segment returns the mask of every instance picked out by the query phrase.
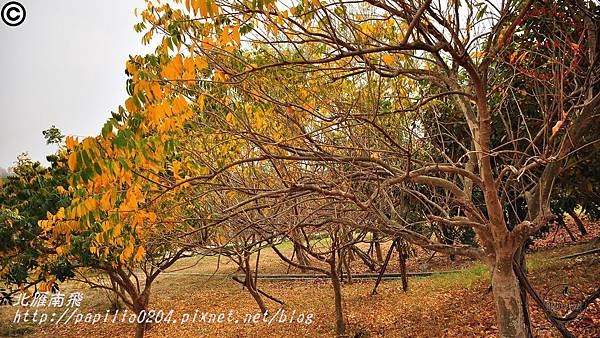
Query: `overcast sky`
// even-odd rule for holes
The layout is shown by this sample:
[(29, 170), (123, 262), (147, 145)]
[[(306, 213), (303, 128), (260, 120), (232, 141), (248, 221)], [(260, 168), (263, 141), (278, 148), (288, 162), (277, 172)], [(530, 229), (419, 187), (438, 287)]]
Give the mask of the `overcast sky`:
[[(99, 133), (111, 110), (115, 110), (126, 99), (124, 67), (129, 54), (138, 54), (149, 49), (141, 44), (141, 35), (134, 32), (133, 25), (139, 21), (133, 14), (135, 7), (141, 8), (144, 0), (18, 0), (26, 9), (26, 20), (18, 27), (9, 27), (0, 21), (0, 115), (0, 167), (12, 166), (18, 154), (28, 152), (33, 159), (47, 164), (44, 157), (56, 149), (46, 145), (41, 132), (54, 124), (66, 135), (91, 136)], [(1, 7), (9, 0), (0, 0)]]

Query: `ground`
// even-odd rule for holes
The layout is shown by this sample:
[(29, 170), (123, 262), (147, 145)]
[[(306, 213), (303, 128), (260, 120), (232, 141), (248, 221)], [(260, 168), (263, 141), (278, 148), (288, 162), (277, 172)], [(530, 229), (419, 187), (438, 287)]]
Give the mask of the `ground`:
[[(258, 308), (252, 298), (241, 286), (223, 275), (236, 271), (232, 264), (221, 261), (219, 270), (213, 278), (202, 274), (214, 273), (218, 258), (210, 257), (185, 270), (177, 270), (196, 263), (196, 259), (188, 259), (179, 263), (155, 283), (152, 294), (151, 309), (167, 311), (174, 309), (171, 320), (178, 319), (177, 323), (153, 325), (147, 333), (147, 337), (208, 337), (217, 334), (221, 337), (335, 337), (332, 287), (327, 280), (313, 281), (259, 282), (259, 288), (285, 302), (284, 310), (288, 317), (295, 310), (296, 320), (301, 313), (313, 315), (311, 323), (272, 323), (242, 324), (245, 313), (257, 313)], [(410, 260), (409, 270), (459, 270), (454, 273), (411, 278), (409, 292), (403, 292), (399, 280), (386, 280), (381, 283), (377, 295), (371, 296), (374, 281), (357, 281), (343, 285), (344, 308), (348, 334), (352, 337), (419, 337), (494, 336), (498, 335), (490, 289), (489, 271), (479, 263), (465, 260), (449, 263), (448, 257), (421, 254)], [(532, 284), (542, 295), (556, 285), (567, 284), (588, 294), (599, 287), (600, 254), (564, 259), (559, 257), (600, 247), (600, 240), (593, 234), (576, 243), (560, 243), (556, 245), (537, 245), (537, 251), (528, 254), (527, 259)], [(12, 324), (17, 307), (2, 306), (0, 310), (0, 336), (49, 337), (122, 337), (133, 336), (133, 324), (83, 324), (52, 325)], [(600, 300), (595, 300), (579, 318), (567, 326), (579, 337), (600, 337)], [(82, 289), (84, 298), (80, 313), (105, 313), (109, 306), (105, 292), (72, 282), (62, 287), (63, 293)], [(541, 337), (555, 337), (559, 335), (544, 318), (539, 308), (530, 301), (530, 307), (535, 335)], [(269, 252), (262, 255), (261, 273), (283, 273), (289, 268)], [(200, 314), (204, 312), (228, 314), (229, 310), (235, 310), (234, 316), (240, 323), (214, 323), (200, 322)], [(191, 319), (198, 308), (197, 323), (180, 324), (183, 314), (188, 313)], [(266, 301), (273, 313), (279, 308), (274, 301)], [(290, 246), (282, 245), (283, 250), (289, 252)], [(392, 264), (389, 271), (397, 271), (397, 267)]]

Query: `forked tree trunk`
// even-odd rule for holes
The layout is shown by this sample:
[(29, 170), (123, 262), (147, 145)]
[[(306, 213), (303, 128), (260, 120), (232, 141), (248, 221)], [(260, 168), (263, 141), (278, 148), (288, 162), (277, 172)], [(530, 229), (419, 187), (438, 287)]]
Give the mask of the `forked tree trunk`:
[[(129, 279), (133, 273), (131, 271), (127, 272), (120, 267), (118, 268), (112, 271), (108, 271), (108, 275), (110, 279), (113, 290), (118, 295), (117, 299), (121, 298), (127, 305), (129, 309), (135, 313), (136, 317), (135, 338), (143, 338), (146, 330), (150, 327), (147, 310), (149, 303), (153, 278), (147, 278), (143, 291), (139, 293), (139, 283), (137, 287)], [(142, 316), (142, 311), (145, 314)]]
[(254, 299), (259, 307), (262, 314), (264, 315), (268, 313), (268, 309), (262, 298), (259, 293), (254, 284), (254, 281), (251, 279), (246, 279), (247, 283), (246, 285), (250, 294), (251, 294)]
[(527, 331), (524, 319), (523, 307), (521, 299), (519, 283), (513, 269), (512, 259), (512, 255), (504, 255), (504, 257), (498, 257), (495, 266), (492, 271), (492, 277), (493, 295), (495, 303), (497, 319), (501, 337), (511, 338), (514, 337), (527, 337)]
[[(293, 237), (294, 239), (293, 243), (294, 247), (294, 252), (301, 266), (309, 266), (310, 262), (308, 257), (301, 244), (303, 242), (303, 238), (301, 233), (299, 229), (294, 227), (293, 232)], [(301, 271), (305, 273), (305, 269), (302, 268)], [(308, 245), (310, 243), (304, 243), (304, 245)], [(297, 216), (297, 212), (296, 210), (296, 214)]]
[(249, 255), (245, 255), (244, 260), (245, 285), (249, 292), (256, 302), (259, 307), (262, 314), (264, 315), (268, 313), (268, 309), (261, 296), (257, 288), (255, 281), (254, 275), (251, 268), (249, 260)]
[[(300, 244), (296, 242), (294, 242), (294, 248), (299, 264), (303, 266), (307, 266), (311, 264), (310, 263), (306, 254), (304, 250)], [(300, 269), (304, 272), (305, 272), (305, 269)]]

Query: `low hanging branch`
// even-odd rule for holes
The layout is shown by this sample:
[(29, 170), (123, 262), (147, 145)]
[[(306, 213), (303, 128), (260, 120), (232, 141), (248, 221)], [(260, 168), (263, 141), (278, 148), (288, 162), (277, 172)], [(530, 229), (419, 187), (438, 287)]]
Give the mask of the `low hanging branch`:
[[(281, 305), (285, 305), (286, 304), (282, 301), (266, 293), (257, 287), (256, 290), (262, 295), (272, 300)], [(237, 282), (245, 286), (246, 285), (246, 281), (242, 280), (238, 277), (237, 276), (233, 276), (232, 279)]]
[(544, 313), (546, 317), (555, 328), (560, 332), (563, 337), (576, 338), (569, 330), (565, 328), (564, 324), (558, 321), (551, 312), (546, 306), (543, 300), (532, 287), (527, 278), (520, 265), (516, 262), (514, 262), (513, 266), (518, 278), (520, 283), (524, 286), (527, 291), (532, 297)]
[(570, 311), (565, 317), (556, 316), (549, 310), (543, 300), (533, 288), (522, 269), (515, 261), (514, 269), (520, 282), (536, 302), (552, 325), (565, 337), (574, 338), (575, 336), (569, 330), (565, 328), (564, 323), (575, 319), (593, 302), (600, 297), (600, 288), (599, 288), (587, 297), (572, 311)]
[(384, 274), (390, 259), (394, 249), (395, 248), (397, 244), (397, 240), (394, 240), (387, 253), (386, 258), (379, 274), (373, 290), (372, 295), (378, 294), (377, 293), (377, 288), (380, 283), (382, 278)]

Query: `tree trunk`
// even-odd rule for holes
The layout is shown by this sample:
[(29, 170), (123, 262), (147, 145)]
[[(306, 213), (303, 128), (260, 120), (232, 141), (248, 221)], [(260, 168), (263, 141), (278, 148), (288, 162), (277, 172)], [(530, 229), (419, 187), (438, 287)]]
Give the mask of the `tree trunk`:
[[(295, 242), (294, 243), (294, 248), (299, 264), (304, 266), (308, 266), (310, 263), (307, 256), (302, 247), (299, 243)], [(300, 269), (304, 272), (305, 269)]]
[(249, 292), (256, 302), (259, 307), (262, 314), (264, 315), (268, 313), (268, 309), (261, 296), (257, 289), (255, 282), (255, 279), (252, 272), (249, 260), (249, 255), (245, 253), (244, 258), (245, 285)]
[(495, 303), (497, 319), (501, 337), (516, 337), (523, 338), (527, 337), (527, 331), (524, 320), (523, 305), (521, 299), (519, 283), (513, 269), (512, 259), (512, 255), (504, 255), (504, 257), (498, 257), (494, 268), (492, 271), (492, 277), (493, 295)]
[(135, 334), (135, 338), (143, 338), (145, 333), (146, 325), (145, 323), (137, 323), (136, 326)]
[(400, 270), (402, 282), (402, 288), (404, 292), (408, 292), (408, 281), (406, 267), (406, 260), (408, 255), (405, 247), (404, 244), (400, 244), (400, 242), (398, 242), (399, 262), (400, 266)]
[(343, 258), (340, 258), (343, 260), (346, 273), (346, 276), (347, 282), (351, 284), (352, 282), (351, 260), (351, 259), (350, 255), (352, 251), (349, 249), (344, 249), (343, 252)]
[[(341, 283), (339, 278), (337, 266), (336, 261), (334, 257), (329, 261), (331, 278), (332, 284), (334, 291), (334, 297), (336, 317), (336, 333), (339, 338), (345, 335), (345, 324), (343, 314), (342, 298)], [(335, 252), (331, 254), (335, 257)]]
[(577, 242), (577, 240), (576, 238), (570, 230), (567, 225), (566, 222), (562, 222), (562, 228), (563, 226), (565, 230), (569, 236), (572, 242)]
[(247, 282), (246, 286), (247, 286), (249, 292), (255, 300), (260, 309), (261, 313), (263, 314), (268, 313), (268, 309), (265, 304), (262, 298), (256, 288), (252, 279), (247, 279), (246, 282)]
[[(528, 296), (526, 286), (519, 282), (521, 300), (522, 304), (523, 312), (523, 318), (526, 330), (527, 330), (527, 337), (533, 337), (532, 329), (531, 324), (531, 319), (529, 313), (529, 309)], [(516, 269), (520, 269), (525, 275), (527, 272), (527, 267), (525, 254), (526, 248), (526, 244), (523, 244), (519, 249), (515, 255), (517, 264)]]
[[(293, 230), (293, 235), (294, 253), (296, 254), (298, 261), (300, 265), (306, 266), (310, 265), (310, 262), (308, 257), (301, 244), (301, 243), (305, 245), (309, 245), (309, 243), (303, 243), (303, 238), (299, 229), (295, 227)], [(305, 269), (301, 269), (302, 272), (306, 272)], [(296, 214), (297, 216), (297, 212), (296, 210)]]
[(381, 245), (379, 241), (379, 234), (375, 232), (374, 231), (372, 239), (374, 244), (374, 246), (376, 255), (376, 259), (377, 263), (381, 263), (383, 261), (383, 257), (381, 247)]
[[(147, 322), (147, 309), (149, 302), (150, 289), (150, 285), (146, 285), (144, 290), (134, 302), (133, 307), (134, 307), (134, 311), (137, 316), (137, 321), (135, 333), (135, 338), (143, 338), (148, 325)], [(140, 317), (140, 312), (141, 314), (143, 310), (145, 314), (143, 317)]]
[(573, 219), (576, 224), (581, 235), (583, 236), (587, 235), (587, 232), (585, 227), (582, 221), (579, 217), (574, 210), (571, 210), (567, 212), (572, 219), (573, 217)]

